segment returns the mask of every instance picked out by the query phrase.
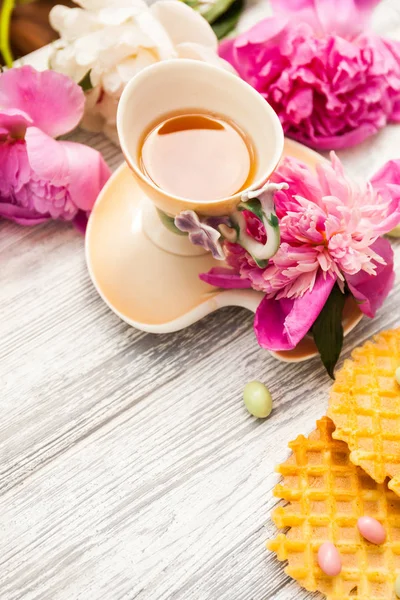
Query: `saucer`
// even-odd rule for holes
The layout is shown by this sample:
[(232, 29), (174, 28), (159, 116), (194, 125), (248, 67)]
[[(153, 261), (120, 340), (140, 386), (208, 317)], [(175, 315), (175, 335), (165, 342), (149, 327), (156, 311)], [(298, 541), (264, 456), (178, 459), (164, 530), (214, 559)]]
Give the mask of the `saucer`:
[[(86, 234), (86, 260), (91, 279), (100, 296), (113, 312), (130, 325), (140, 330), (153, 333), (168, 333), (184, 329), (217, 309), (227, 306), (239, 306), (255, 312), (264, 294), (250, 289), (234, 290), (221, 290), (201, 281), (198, 275), (222, 264), (207, 253), (196, 253), (190, 256), (184, 256), (164, 250), (148, 237), (143, 222), (143, 216), (151, 204), (137, 184), (125, 162), (115, 172), (100, 193), (90, 217)], [(294, 157), (313, 167), (325, 159), (315, 152), (291, 140), (285, 140), (284, 156)], [(317, 352), (312, 338), (303, 340), (293, 351), (272, 353), (281, 360), (298, 362), (315, 356)], [(348, 303), (344, 317), (345, 334), (354, 328), (362, 316), (355, 303)]]

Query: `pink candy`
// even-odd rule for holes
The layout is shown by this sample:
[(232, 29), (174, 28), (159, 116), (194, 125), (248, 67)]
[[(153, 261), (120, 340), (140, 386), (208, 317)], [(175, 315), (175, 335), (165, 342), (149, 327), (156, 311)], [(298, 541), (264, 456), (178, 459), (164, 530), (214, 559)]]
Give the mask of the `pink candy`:
[[(330, 542), (325, 542), (319, 547), (317, 556), (319, 568), (327, 575), (333, 577), (339, 575), (342, 569), (342, 564), (340, 555), (338, 550), (334, 544)], [(360, 533), (367, 541), (377, 545), (383, 544), (386, 540), (386, 533), (384, 527), (375, 519), (371, 517), (365, 516), (358, 519), (357, 526)]]
[(318, 551), (318, 563), (320, 567), (325, 574), (329, 576), (336, 576), (340, 574), (342, 566), (340, 555), (336, 547), (333, 543), (329, 542), (324, 542), (320, 547)]
[(386, 532), (381, 523), (371, 517), (365, 516), (358, 519), (357, 524), (358, 529), (361, 535), (368, 541), (374, 544), (379, 545), (384, 543), (386, 539)]

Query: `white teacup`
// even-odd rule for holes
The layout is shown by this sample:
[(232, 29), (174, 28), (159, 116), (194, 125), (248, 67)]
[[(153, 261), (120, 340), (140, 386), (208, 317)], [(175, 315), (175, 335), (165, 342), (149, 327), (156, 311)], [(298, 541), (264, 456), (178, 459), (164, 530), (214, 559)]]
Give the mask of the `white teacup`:
[[(276, 167), (283, 153), (284, 137), (280, 122), (275, 112), (259, 93), (237, 76), (218, 67), (200, 61), (185, 59), (177, 59), (158, 63), (147, 68), (136, 75), (126, 86), (119, 104), (117, 120), (118, 131), (121, 147), (128, 165), (141, 188), (157, 208), (165, 214), (174, 217), (183, 211), (192, 210), (202, 217), (228, 216), (237, 213), (237, 207), (250, 192), (263, 187)], [(220, 115), (232, 121), (250, 137), (256, 154), (256, 170), (254, 178), (249, 188), (226, 198), (208, 201), (196, 201), (176, 196), (159, 188), (142, 171), (139, 164), (140, 146), (143, 141), (143, 135), (154, 125), (170, 114), (175, 114), (200, 111)], [(260, 250), (262, 244), (248, 240), (254, 250)]]

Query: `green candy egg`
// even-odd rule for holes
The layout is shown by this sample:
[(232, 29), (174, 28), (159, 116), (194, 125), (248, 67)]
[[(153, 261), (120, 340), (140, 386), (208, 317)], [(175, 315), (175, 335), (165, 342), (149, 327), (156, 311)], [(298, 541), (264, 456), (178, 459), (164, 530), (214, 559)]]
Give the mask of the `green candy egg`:
[(395, 378), (398, 384), (400, 385), (400, 368), (399, 366), (396, 370), (395, 374)]
[(395, 584), (395, 592), (397, 597), (400, 598), (400, 575), (398, 575)]
[(272, 397), (267, 387), (262, 383), (258, 381), (253, 381), (246, 384), (243, 394), (244, 403), (249, 413), (258, 418), (265, 418), (269, 416), (272, 410)]

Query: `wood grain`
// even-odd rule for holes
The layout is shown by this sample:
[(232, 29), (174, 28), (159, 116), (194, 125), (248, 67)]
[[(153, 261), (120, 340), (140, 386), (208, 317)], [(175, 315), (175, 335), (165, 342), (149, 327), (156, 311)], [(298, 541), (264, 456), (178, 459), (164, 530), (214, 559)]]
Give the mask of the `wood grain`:
[[(266, 539), (276, 532), (268, 516), (275, 502), (271, 491), (277, 480), (273, 466), (287, 457), (287, 442), (300, 433), (308, 433), (326, 409), (330, 382), (317, 359), (301, 365), (283, 365), (258, 348), (252, 330), (252, 314), (240, 309), (224, 309), (182, 332), (164, 336), (145, 334), (131, 329), (108, 310), (97, 295), (86, 272), (82, 239), (73, 229), (58, 223), (27, 229), (0, 222), (0, 457), (0, 600), (303, 600), (314, 598), (284, 576), (283, 567), (264, 547)], [(365, 178), (389, 158), (400, 157), (400, 128), (392, 126), (360, 147), (340, 154), (350, 173)], [(355, 345), (383, 328), (399, 325), (399, 281), (375, 321), (366, 320), (346, 339), (344, 359)], [(274, 399), (274, 411), (267, 421), (254, 420), (245, 411), (240, 394), (247, 380), (259, 378), (269, 385)], [(102, 137), (77, 131), (72, 138), (100, 148), (113, 169), (122, 161), (119, 151)], [(400, 242), (394, 242), (397, 273), (400, 268)]]

